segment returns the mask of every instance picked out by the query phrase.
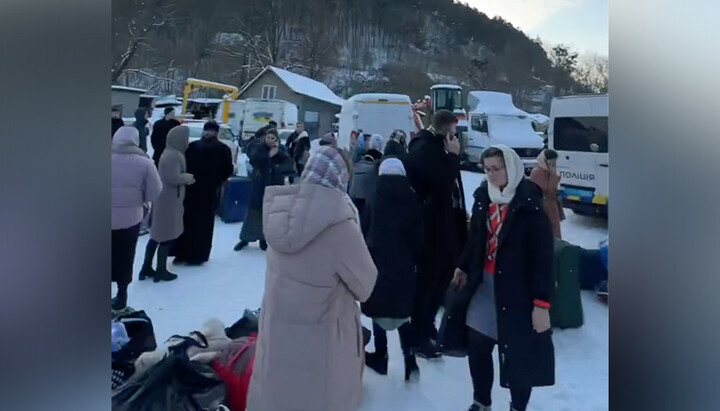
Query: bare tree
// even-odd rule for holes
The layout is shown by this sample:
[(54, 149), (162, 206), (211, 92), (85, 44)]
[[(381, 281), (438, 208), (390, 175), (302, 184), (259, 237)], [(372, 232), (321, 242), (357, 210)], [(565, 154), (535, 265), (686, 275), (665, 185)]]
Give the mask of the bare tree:
[(112, 55), (111, 82), (116, 82), (119, 77), (129, 66), (132, 60), (138, 52), (139, 48), (146, 44), (150, 34), (162, 27), (173, 23), (176, 10), (172, 1), (159, 0), (116, 0), (111, 3), (113, 16), (112, 23), (113, 36), (112, 45)]
[(320, 80), (324, 70), (336, 64), (339, 56), (339, 33), (334, 32), (336, 26), (327, 24), (321, 10), (310, 8), (305, 11), (302, 23), (295, 36), (287, 41), (290, 45), (286, 68), (291, 69), (300, 69), (304, 71), (305, 75), (313, 79)]
[(609, 81), (608, 76), (609, 63), (607, 57), (592, 54), (581, 57), (578, 62), (574, 75), (575, 79), (583, 86), (592, 92), (599, 93), (607, 93)]

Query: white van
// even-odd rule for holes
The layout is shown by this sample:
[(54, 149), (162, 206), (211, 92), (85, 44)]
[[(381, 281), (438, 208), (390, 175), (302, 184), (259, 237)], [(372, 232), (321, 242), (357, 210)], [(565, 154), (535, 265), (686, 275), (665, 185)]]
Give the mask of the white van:
[(544, 148), (543, 138), (534, 129), (530, 115), (514, 106), (511, 94), (491, 91), (470, 91), (468, 101), (472, 108), (468, 115), (469, 123), (465, 153), (468, 162), (475, 164), (479, 163), (482, 152), (488, 147), (494, 144), (503, 144), (513, 149), (520, 157), (528, 175), (537, 162), (537, 157)]
[(403, 130), (409, 139), (417, 131), (413, 121), (412, 101), (408, 95), (392, 94), (370, 93), (355, 95), (345, 101), (340, 112), (338, 126), (338, 147), (349, 149), (351, 131), (362, 130), (363, 134), (381, 134), (386, 141), (394, 130)]
[(242, 140), (245, 141), (249, 139), (261, 128), (265, 126), (273, 119), (277, 124), (279, 129), (293, 129), (298, 119), (298, 107), (291, 103), (283, 100), (275, 99), (246, 99), (242, 127)]
[(550, 124), (548, 129), (549, 147), (558, 152), (558, 171), (561, 178), (560, 194), (564, 207), (569, 208), (579, 214), (607, 217), (609, 186), (608, 123), (608, 95), (585, 95), (555, 98), (552, 102)]

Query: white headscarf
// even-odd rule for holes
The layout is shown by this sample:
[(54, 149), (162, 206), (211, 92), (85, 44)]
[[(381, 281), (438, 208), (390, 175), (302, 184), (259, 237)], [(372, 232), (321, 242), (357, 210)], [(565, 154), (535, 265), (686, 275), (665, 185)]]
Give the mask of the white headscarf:
[(381, 176), (388, 175), (402, 176), (406, 176), (406, 171), (402, 162), (397, 158), (391, 158), (384, 159), (380, 165), (378, 174)]
[(507, 146), (500, 144), (490, 146), (490, 148), (502, 149), (508, 183), (507, 186), (502, 190), (488, 181), (488, 193), (492, 203), (505, 204), (509, 204), (512, 200), (515, 194), (517, 187), (524, 177), (524, 167), (520, 158), (514, 150)]

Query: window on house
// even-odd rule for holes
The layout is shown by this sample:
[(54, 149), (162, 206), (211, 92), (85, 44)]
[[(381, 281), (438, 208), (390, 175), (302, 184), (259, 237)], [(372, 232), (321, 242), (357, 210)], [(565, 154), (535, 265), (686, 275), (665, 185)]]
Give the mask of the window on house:
[(262, 99), (275, 99), (276, 97), (276, 86), (270, 85), (264, 85), (262, 89)]

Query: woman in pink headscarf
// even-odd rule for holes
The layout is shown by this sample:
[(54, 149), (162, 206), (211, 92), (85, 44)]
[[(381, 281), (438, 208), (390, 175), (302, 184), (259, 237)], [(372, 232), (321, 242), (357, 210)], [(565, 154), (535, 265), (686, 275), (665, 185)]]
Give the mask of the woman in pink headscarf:
[(551, 222), (554, 237), (561, 238), (560, 222), (565, 219), (565, 215), (558, 199), (558, 187), (560, 180), (557, 170), (557, 161), (558, 155), (556, 151), (550, 149), (546, 149), (541, 152), (537, 159), (537, 164), (531, 173), (530, 179), (541, 188), (544, 197), (543, 202), (544, 209)]

